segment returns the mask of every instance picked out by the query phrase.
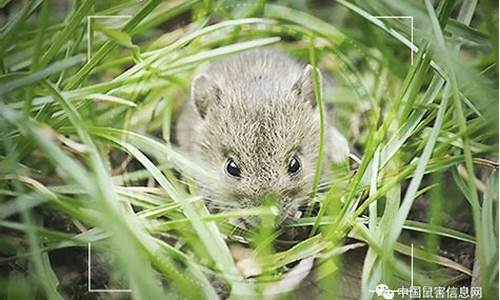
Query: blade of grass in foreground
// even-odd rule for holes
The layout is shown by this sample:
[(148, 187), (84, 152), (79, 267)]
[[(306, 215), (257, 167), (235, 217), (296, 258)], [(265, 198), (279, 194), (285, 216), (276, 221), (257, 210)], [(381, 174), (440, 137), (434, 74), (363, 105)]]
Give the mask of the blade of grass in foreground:
[[(319, 113), (320, 130), (319, 131), (319, 146), (315, 173), (313, 181), (313, 186), (311, 196), (312, 202), (309, 207), (307, 214), (309, 216), (316, 200), (316, 196), (321, 174), (322, 167), (324, 159), (325, 128), (324, 111), (322, 92), (319, 70), (317, 66), (316, 50), (314, 48), (314, 40), (311, 38), (309, 41), (309, 59), (312, 66), (312, 74), (313, 88), (315, 96), (315, 99)], [(315, 230), (312, 230), (310, 236), (312, 236), (315, 234)]]
[(51, 44), (49, 49), (47, 51), (42, 57), (40, 61), (40, 66), (46, 65), (60, 50), (63, 45), (68, 42), (68, 40), (72, 34), (76, 31), (77, 26), (80, 26), (82, 21), (84, 17), (90, 14), (90, 12), (94, 5), (95, 0), (86, 0), (80, 4), (78, 8), (70, 18), (63, 28), (63, 30), (58, 32), (58, 33)]
[[(462, 138), (466, 169), (469, 178), (468, 183), (470, 199), (475, 231), (478, 233), (476, 237), (477, 241), (477, 253), (479, 257), (480, 270), (485, 270), (489, 259), (486, 247), (487, 241), (483, 240), (483, 230), (481, 220), (481, 207), (479, 203), (478, 194), (474, 179), (475, 175), (469, 138), (466, 134), (463, 134)], [(448, 55), (443, 57), (450, 82), (454, 107), (459, 129), (462, 133), (466, 133), (467, 124), (460, 97), (460, 93), (458, 88), (457, 75), (451, 59)], [(438, 49), (442, 51), (447, 49), (442, 31), (439, 25), (431, 3), (427, 0), (425, 3), (431, 22)], [(477, 1), (463, 2), (459, 16), (464, 23), (470, 23)], [(486, 276), (481, 276), (481, 285), (486, 291), (487, 285)], [(459, 46), (455, 46), (452, 52), (452, 56), (458, 54)]]
[[(109, 175), (107, 171), (104, 163), (94, 143), (83, 125), (84, 123), (81, 117), (73, 106), (67, 100), (62, 97), (58, 91), (49, 84), (44, 84), (50, 93), (55, 98), (65, 111), (83, 143), (89, 148), (90, 160), (90, 164), (95, 175), (88, 178), (96, 178), (88, 192), (94, 199), (99, 200), (96, 204), (103, 214), (100, 220), (103, 227), (110, 230), (113, 234), (112, 239), (116, 248), (121, 250), (116, 252), (121, 266), (127, 271), (128, 283), (129, 283), (134, 295), (140, 298), (160, 297), (161, 291), (155, 283), (153, 273), (148, 261), (143, 255), (140, 255), (140, 250), (144, 247), (148, 248), (148, 237), (143, 230), (138, 220), (128, 213), (120, 206)], [(198, 291), (188, 290), (180, 290), (180, 292), (184, 292), (191, 296), (196, 295)], [(186, 285), (187, 281), (183, 282), (178, 280), (177, 282), (182, 285)], [(135, 272), (139, 268), (143, 271), (139, 274)], [(124, 244), (128, 245), (128, 247), (119, 246)]]
[(74, 66), (80, 63), (85, 59), (84, 55), (80, 54), (63, 60), (58, 61), (54, 63), (46, 68), (14, 80), (5, 82), (0, 84), (0, 96), (3, 96), (12, 91), (16, 89), (36, 83), (50, 76), (51, 75), (60, 73), (63, 70)]
[[(89, 194), (94, 195), (94, 199), (101, 199), (104, 197), (95, 195), (94, 187), (99, 184), (92, 181), (93, 176), (88, 175), (81, 165), (77, 163), (60, 150), (50, 138), (47, 138), (40, 129), (33, 125), (31, 121), (21, 117), (11, 110), (0, 103), (1, 113), (5, 117), (11, 122), (18, 125), (27, 134), (32, 137), (39, 145), (41, 150), (45, 152), (54, 163), (62, 168), (68, 176), (72, 177), (84, 187), (85, 187)], [(135, 263), (136, 257), (127, 259), (128, 266), (132, 268), (130, 271), (132, 275), (138, 267), (144, 268), (144, 265), (136, 265)], [(123, 252), (123, 255), (136, 255), (136, 253), (129, 253), (131, 246), (131, 242), (126, 240), (122, 242), (130, 246), (127, 252)], [(123, 222), (118, 221), (114, 218), (110, 218), (110, 221), (119, 226), (122, 225), (125, 229), (127, 225), (123, 226)], [(154, 296), (154, 290), (149, 290), (147, 293), (139, 292), (138, 295), (143, 295)], [(144, 273), (140, 275), (143, 276), (148, 273)], [(136, 282), (141, 282), (141, 280), (137, 280)], [(146, 269), (141, 270), (146, 271)]]
[(193, 32), (183, 37), (171, 44), (166, 47), (148, 52), (144, 53), (147, 58), (142, 62), (135, 65), (128, 70), (124, 72), (116, 78), (119, 79), (124, 78), (134, 74), (152, 64), (153, 62), (186, 45), (193, 40), (199, 37), (216, 31), (227, 27), (240, 26), (250, 24), (271, 24), (272, 22), (268, 20), (255, 18), (246, 19), (230, 20), (217, 23), (218, 24), (211, 25)]
[(430, 158), (440, 132), (443, 121), (445, 109), (446, 109), (448, 102), (450, 90), (450, 85), (447, 84), (443, 95), (432, 131), (431, 135), (426, 144), (423, 152), (418, 161), (418, 163), (412, 179), (400, 207), (397, 218), (395, 219), (387, 240), (389, 247), (386, 248), (392, 249), (391, 245), (395, 243), (403, 228), (404, 222), (407, 218), (410, 209), (413, 202), (414, 197), (417, 192), (424, 174), (428, 162)]
[[(271, 37), (238, 43), (209, 50), (194, 54), (175, 61), (170, 64), (165, 62), (166, 66), (162, 66), (162, 73), (157, 75), (164, 76), (176, 75), (181, 71), (185, 71), (194, 67), (204, 62), (239, 52), (276, 43), (281, 39), (278, 37)], [(135, 84), (139, 85), (143, 84), (144, 76), (148, 77), (147, 73), (143, 74), (139, 69), (138, 73), (131, 76), (119, 79), (117, 78), (111, 81), (93, 85), (69, 91), (62, 92), (61, 94), (65, 99), (70, 100), (87, 97), (92, 94), (99, 93), (112, 93)], [(33, 99), (32, 106), (38, 106), (53, 102), (55, 100), (49, 95)], [(12, 108), (19, 108), (23, 106), (23, 103), (12, 103)]]
[[(400, 33), (392, 29), (387, 27), (381, 20), (375, 17), (358, 6), (343, 0), (337, 0), (340, 4), (353, 11), (363, 17), (370, 22), (382, 29), (402, 43), (412, 51), (417, 54), (420, 50), (418, 47), (407, 38)], [(442, 76), (444, 75), (442, 68), (433, 61), (429, 62), (433, 68)]]
[(486, 275), (484, 282), (487, 282), (489, 287), (493, 285), (498, 275), (498, 256), (499, 252), (498, 245), (496, 238), (498, 235), (498, 220), (494, 220), (495, 215), (497, 216), (493, 209), (494, 195), (498, 190), (498, 177), (497, 172), (493, 172), (488, 180), (487, 189), (483, 196), (483, 205), (481, 213), (482, 220), (482, 230), (479, 234), (481, 235), (484, 242), (485, 254), (487, 260), (485, 264), (488, 269), (484, 271), (481, 270), (482, 277)]
[(43, 0), (39, 0), (35, 1), (30, 1), (23, 7), (22, 11), (15, 16), (8, 24), (3, 27), (0, 33), (0, 40), (2, 41), (0, 44), (0, 57), (4, 58), (4, 53), (5, 49), (11, 45), (11, 41), (16, 35), (17, 31), (21, 29), (21, 27), (33, 11), (41, 4)]
[(200, 214), (190, 202), (186, 201), (185, 197), (173, 188), (172, 186), (161, 172), (145, 155), (132, 145), (115, 139), (114, 142), (125, 148), (129, 152), (149, 171), (160, 185), (165, 189), (172, 199), (183, 207), (183, 211), (190, 220), (195, 230), (212, 258), (216, 263), (218, 268), (222, 273), (225, 278), (231, 285), (233, 289), (232, 291), (233, 295), (250, 296), (254, 294), (250, 287), (247, 286), (235, 266), (228, 248), (222, 236), (214, 222), (205, 222), (201, 220)]
[[(57, 279), (53, 274), (50, 264), (46, 264), (46, 259), (40, 252), (41, 239), (36, 232), (31, 227), (36, 221), (30, 208), (26, 206), (28, 205), (28, 201), (18, 201), (22, 198), (24, 198), (24, 188), (18, 181), (14, 181), (15, 190), (21, 195), (15, 203), (18, 205), (22, 222), (31, 228), (26, 232), (28, 243), (29, 251), (33, 253), (31, 260), (34, 269), (34, 273), (33, 277), (39, 279), (43, 278), (47, 280), (40, 280), (41, 286), (44, 291), (46, 296), (50, 299), (63, 299), (56, 289), (57, 285)], [(8, 169), (17, 176), (18, 171), (17, 167), (17, 155), (15, 152), (14, 143), (9, 143), (9, 139), (4, 139), (4, 145), (8, 153), (7, 157)], [(4, 126), (0, 127), (0, 132), (4, 132)]]
[[(76, 74), (71, 77), (65, 87), (67, 90), (75, 88), (86, 79), (89, 73), (114, 49), (119, 45), (109, 41), (99, 48), (99, 49), (95, 54)], [(125, 26), (123, 30), (126, 33), (132, 33), (133, 29), (158, 5), (160, 4), (161, 0), (149, 0), (129, 21)]]
[[(451, 229), (446, 227), (410, 220), (406, 220), (403, 227), (405, 230), (409, 230), (431, 234), (437, 235), (462, 241), (474, 244), (476, 243), (474, 237), (466, 233)], [(314, 224), (316, 218), (301, 218), (297, 223), (289, 225), (291, 227), (310, 226)], [(335, 220), (331, 217), (324, 217), (319, 225), (323, 226), (329, 224), (334, 224)], [(370, 223), (365, 218), (359, 218), (355, 221), (363, 224)]]
[(158, 161), (164, 161), (170, 165), (170, 167), (175, 167), (183, 170), (187, 176), (194, 177), (195, 175), (210, 176), (215, 176), (211, 172), (207, 171), (207, 168), (204, 168), (203, 163), (190, 157), (183, 155), (177, 151), (172, 146), (161, 143), (153, 138), (130, 131), (121, 129), (106, 127), (90, 127), (90, 129), (92, 134), (113, 142), (119, 141), (119, 139), (123, 139), (144, 152), (153, 155)]
[(266, 17), (279, 19), (289, 21), (300, 25), (322, 36), (326, 37), (335, 44), (339, 45), (343, 43), (346, 38), (346, 36), (342, 33), (333, 25), (318, 18), (314, 17), (309, 14), (284, 6), (272, 4), (265, 4), (264, 7), (264, 14)]
[[(199, 64), (203, 62), (232, 54), (240, 52), (254, 48), (262, 47), (276, 43), (280, 41), (280, 37), (270, 37), (268, 38), (256, 39), (254, 40), (236, 43), (230, 45), (217, 48), (207, 51), (200, 52), (190, 56), (176, 60), (171, 64), (167, 64), (167, 70), (170, 69), (180, 68), (194, 64)], [(162, 61), (161, 60), (156, 63), (157, 67), (161, 68)]]

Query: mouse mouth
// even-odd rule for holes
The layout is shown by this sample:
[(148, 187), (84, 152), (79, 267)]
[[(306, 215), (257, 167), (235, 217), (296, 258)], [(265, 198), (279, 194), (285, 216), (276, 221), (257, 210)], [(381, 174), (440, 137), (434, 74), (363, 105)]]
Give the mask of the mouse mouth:
[[(213, 205), (207, 200), (207, 207), (212, 214), (218, 214), (232, 212), (235, 216), (226, 220), (233, 226), (229, 235), (236, 240), (247, 240), (252, 237), (252, 232), (257, 232), (264, 226), (273, 226), (272, 230), (276, 236), (276, 243), (285, 245), (292, 244), (304, 237), (310, 232), (312, 226), (304, 224), (298, 224), (300, 219), (306, 217), (313, 217), (317, 215), (320, 209), (320, 202), (312, 202), (309, 197), (292, 198), (286, 195), (270, 195), (266, 202), (266, 196), (258, 198), (234, 197), (230, 203), (237, 203), (237, 205), (232, 205), (223, 207), (219, 205), (220, 201), (214, 201)], [(251, 215), (244, 213), (240, 215), (236, 212), (261, 208), (270, 208), (273, 212), (273, 216), (265, 215)], [(272, 221), (265, 221), (265, 217), (272, 217)]]
[[(307, 202), (299, 205), (292, 203), (281, 207), (274, 218), (274, 227), (276, 232), (279, 232), (280, 237), (287, 240), (291, 240), (304, 233), (310, 231), (311, 227), (310, 225), (301, 225), (296, 222), (301, 218), (306, 217), (313, 217), (318, 214), (320, 207), (319, 202), (315, 202), (311, 207)], [(241, 229), (248, 232), (258, 229), (262, 224), (262, 217), (256, 216), (246, 216), (244, 217), (236, 217), (229, 220), (229, 222), (237, 228)]]
[(305, 203), (299, 206), (299, 210), (302, 214), (301, 218), (302, 217), (314, 217), (318, 215), (320, 208), (321, 207), (320, 202), (316, 201), (311, 204), (309, 203)]

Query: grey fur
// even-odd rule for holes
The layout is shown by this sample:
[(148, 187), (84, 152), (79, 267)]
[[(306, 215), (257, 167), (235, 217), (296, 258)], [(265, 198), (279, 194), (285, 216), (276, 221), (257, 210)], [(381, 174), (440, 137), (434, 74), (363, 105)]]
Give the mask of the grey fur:
[[(311, 190), (318, 155), (320, 122), (318, 108), (316, 104), (311, 75), (312, 68), (308, 66), (304, 67), (293, 59), (277, 51), (267, 49), (249, 51), (212, 64), (193, 80), (191, 98), (186, 104), (180, 116), (177, 126), (177, 138), (181, 147), (195, 155), (207, 164), (216, 175), (212, 178), (196, 178), (202, 194), (207, 200), (210, 207), (224, 206), (245, 208), (260, 205), (259, 200), (265, 193), (276, 193), (283, 198), (282, 209), (283, 217), (293, 216), (297, 211), (300, 203), (299, 199), (304, 199)], [(348, 153), (347, 141), (327, 120), (325, 142), (325, 167), (332, 161), (342, 161)], [(225, 162), (229, 157), (235, 160), (241, 168), (241, 178), (237, 179), (227, 175), (224, 171)], [(298, 174), (292, 176), (287, 173), (287, 163), (294, 153), (299, 153), (302, 169)]]

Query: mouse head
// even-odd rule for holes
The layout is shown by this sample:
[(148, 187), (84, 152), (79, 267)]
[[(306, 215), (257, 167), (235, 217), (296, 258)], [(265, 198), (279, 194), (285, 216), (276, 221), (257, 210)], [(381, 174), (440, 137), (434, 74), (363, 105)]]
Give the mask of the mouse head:
[[(263, 196), (269, 193), (277, 194), (282, 199), (280, 205), (282, 219), (296, 216), (300, 205), (304, 204), (311, 189), (317, 161), (320, 141), (320, 126), (319, 111), (316, 101), (312, 77), (313, 68), (309, 65), (292, 80), (275, 85), (264, 77), (258, 76), (249, 82), (234, 83), (221, 81), (219, 77), (203, 74), (194, 79), (191, 96), (201, 121), (196, 126), (195, 134), (197, 143), (194, 147), (196, 154), (209, 165), (218, 176), (214, 178), (199, 178), (202, 193), (208, 201), (209, 207), (232, 208), (245, 208), (259, 206)], [(320, 81), (322, 76), (317, 72)]]

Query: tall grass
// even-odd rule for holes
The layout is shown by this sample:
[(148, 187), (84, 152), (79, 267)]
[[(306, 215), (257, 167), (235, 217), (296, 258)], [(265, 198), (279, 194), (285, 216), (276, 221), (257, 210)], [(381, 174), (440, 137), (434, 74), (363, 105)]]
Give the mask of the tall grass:
[[(0, 37), (0, 229), (0, 295), (8, 299), (93, 297), (86, 281), (78, 295), (64, 277), (72, 271), (64, 269), (58, 260), (79, 252), (69, 267), (86, 266), (87, 246), (104, 257), (111, 256), (109, 283), (91, 281), (94, 289), (130, 289), (134, 299), (161, 299), (166, 297), (215, 298), (221, 295), (254, 298), (268, 296), (299, 297), (298, 285), (306, 285), (323, 298), (336, 298), (354, 291), (354, 297), (370, 299), (377, 284), (384, 283), (393, 289), (404, 286), (481, 286), (483, 299), (498, 299), (498, 47), (498, 3), (491, 1), (339, 1), (324, 4), (316, 1), (94, 1), (4, 1)], [(312, 208), (297, 222), (277, 230), (272, 206), (210, 214), (190, 178), (194, 175), (212, 176), (201, 163), (176, 148), (169, 137), (181, 104), (188, 98), (190, 81), (197, 66), (257, 47), (275, 47), (317, 67), (335, 82), (334, 88), (320, 91), (317, 73), (312, 72), (318, 102), (334, 106), (335, 123), (351, 143), (351, 161), (331, 167), (320, 160), (310, 201), (320, 203), (319, 213)], [(278, 248), (281, 231), (309, 228), (310, 235)], [(231, 217), (256, 216), (262, 220), (260, 227), (249, 231), (230, 224)], [(235, 260), (234, 240), (245, 245), (249, 257)], [(335, 175), (326, 185), (318, 180), (321, 168), (332, 168)], [(344, 284), (352, 265), (361, 264), (357, 277)], [(413, 29), (407, 19), (379, 18), (375, 16), (413, 16)], [(91, 18), (95, 16), (130, 16), (125, 18)], [(315, 279), (304, 278), (312, 268)], [(363, 256), (353, 256), (361, 246)], [(322, 142), (320, 153), (327, 151)], [(101, 298), (111, 294), (101, 291)]]

